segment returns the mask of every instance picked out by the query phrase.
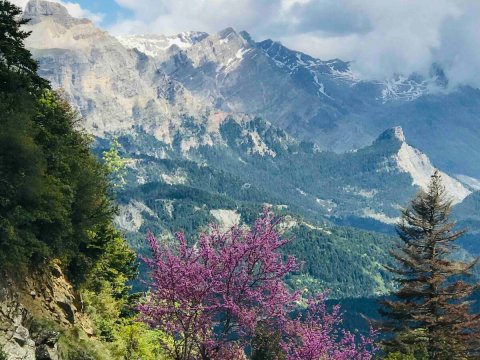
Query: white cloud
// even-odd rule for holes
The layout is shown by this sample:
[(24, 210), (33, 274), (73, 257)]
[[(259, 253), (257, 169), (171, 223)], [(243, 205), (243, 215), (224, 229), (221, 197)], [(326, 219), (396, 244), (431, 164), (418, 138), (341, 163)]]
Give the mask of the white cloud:
[[(414, 72), (425, 74), (429, 71), (431, 64), (438, 61), (435, 54), (442, 50), (443, 43), (442, 30), (447, 23), (460, 16), (463, 10), (459, 3), (448, 0), (392, 0), (388, 1), (380, 0), (371, 0), (361, 3), (354, 1), (342, 0), (340, 5), (349, 11), (354, 4), (356, 16), (362, 18), (367, 25), (364, 30), (360, 28), (345, 32), (340, 28), (336, 33), (333, 27), (327, 35), (321, 25), (316, 31), (294, 33), (284, 39), (286, 44), (301, 47), (302, 50), (309, 51), (320, 57), (341, 57), (355, 61), (353, 65), (356, 71), (367, 77), (379, 78), (388, 77), (396, 73), (404, 73), (408, 74)], [(451, 29), (455, 36), (464, 36), (456, 29)], [(335, 24), (337, 15), (331, 13), (331, 22)], [(309, 47), (308, 39), (319, 45)], [(476, 46), (473, 41), (470, 46)], [(477, 15), (480, 20), (480, 14)]]
[(250, 32), (257, 40), (269, 37), (281, 41), (286, 45), (324, 59), (339, 58), (353, 61), (354, 70), (367, 78), (385, 78), (397, 73), (408, 74), (414, 72), (427, 75), (433, 62), (442, 65), (452, 85), (466, 83), (480, 87), (480, 48), (477, 43), (480, 32), (480, 3), (476, 0), (371, 0), (367, 1), (353, 0), (143, 0), (115, 0), (119, 5), (132, 11), (134, 18), (119, 21), (110, 28), (114, 33), (175, 33), (187, 30), (198, 30), (214, 32), (229, 26)]
[[(81, 7), (80, 3), (76, 3), (58, 0), (48, 0), (50, 1), (59, 3), (66, 7), (69, 13), (73, 16), (79, 18), (87, 18), (91, 20), (95, 23), (99, 23), (103, 20), (104, 14), (95, 13)], [(25, 7), (29, 0), (9, 0), (13, 3), (23, 9)]]

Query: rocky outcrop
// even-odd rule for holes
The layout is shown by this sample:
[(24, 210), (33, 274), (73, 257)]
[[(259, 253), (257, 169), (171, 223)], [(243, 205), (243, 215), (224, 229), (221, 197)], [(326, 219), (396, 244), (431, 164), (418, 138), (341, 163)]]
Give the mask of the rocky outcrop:
[(47, 323), (55, 324), (60, 328), (69, 329), (75, 326), (81, 329), (88, 335), (93, 335), (92, 323), (83, 312), (83, 303), (80, 296), (66, 279), (57, 261), (29, 276), (23, 281), (19, 281), (5, 274), (4, 279), (0, 283), (0, 348), (7, 356), (8, 360), (60, 360), (57, 341), (60, 333), (43, 326), (38, 326), (37, 322), (39, 319)]
[(7, 359), (12, 360), (36, 360), (36, 345), (28, 329), (28, 324), (31, 320), (30, 314), (20, 302), (18, 296), (10, 287), (12, 283), (8, 282), (7, 287), (3, 287), (0, 291), (0, 349), (7, 355)]

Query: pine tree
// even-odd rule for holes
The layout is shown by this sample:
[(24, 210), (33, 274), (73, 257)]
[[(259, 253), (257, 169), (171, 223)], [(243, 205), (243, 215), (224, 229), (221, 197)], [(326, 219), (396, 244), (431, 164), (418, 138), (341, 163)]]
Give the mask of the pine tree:
[(31, 33), (22, 30), (22, 26), (28, 23), (29, 20), (21, 17), (21, 9), (8, 1), (0, 0), (0, 101), (1, 99), (0, 108), (3, 112), (11, 106), (19, 103), (19, 96), (27, 97), (32, 94), (40, 94), (45, 88), (49, 87), (48, 82), (37, 75), (37, 63), (32, 57), (30, 52), (24, 47), (24, 41)]
[(451, 203), (441, 182), (441, 176), (436, 172), (432, 177), (427, 190), (419, 193), (412, 201), (409, 207), (402, 211), (402, 219), (396, 228), (402, 242), (400, 250), (390, 252), (398, 265), (389, 269), (396, 277), (399, 287), (393, 299), (382, 301), (381, 314), (384, 318), (382, 328), (390, 333), (390, 337), (385, 341), (386, 350), (391, 353), (416, 354), (416, 358), (424, 358), (425, 352), (428, 359), (448, 360), (473, 358), (479, 340), (480, 320), (479, 315), (471, 314), (471, 294), (478, 287), (466, 281), (478, 259), (468, 262), (453, 260), (453, 253), (456, 248), (455, 241), (464, 234), (464, 230), (454, 231), (455, 223), (449, 220)]

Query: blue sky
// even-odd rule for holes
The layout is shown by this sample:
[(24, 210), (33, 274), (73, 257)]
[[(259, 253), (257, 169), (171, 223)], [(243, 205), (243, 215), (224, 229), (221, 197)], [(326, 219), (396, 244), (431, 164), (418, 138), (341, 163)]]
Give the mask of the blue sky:
[[(350, 61), (355, 72), (362, 77), (382, 80), (398, 74), (416, 74), (427, 75), (434, 63), (442, 66), (453, 86), (466, 83), (480, 88), (480, 44), (480, 0), (474, 0), (52, 0), (64, 4), (73, 16), (91, 18), (99, 26), (116, 35), (147, 33), (173, 34), (188, 30), (204, 31), (212, 33), (228, 27), (248, 31), (257, 41), (269, 38), (280, 41), (289, 47), (323, 59), (339, 58)], [(22, 6), (29, 0), (10, 0)]]
[(78, 3), (83, 7), (93, 12), (112, 13), (114, 13), (122, 10), (122, 8), (113, 0), (82, 0), (78, 1), (75, 1)]
[(107, 27), (115, 23), (120, 19), (124, 19), (132, 17), (132, 11), (119, 6), (117, 2), (113, 0), (79, 0), (81, 1), (76, 1), (81, 7), (89, 10), (90, 12), (104, 15), (103, 20), (101, 23), (102, 26)]

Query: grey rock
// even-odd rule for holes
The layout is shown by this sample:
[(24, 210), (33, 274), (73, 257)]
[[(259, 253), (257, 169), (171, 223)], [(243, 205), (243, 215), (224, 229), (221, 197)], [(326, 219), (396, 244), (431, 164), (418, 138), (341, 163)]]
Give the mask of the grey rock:
[(71, 16), (70, 15), (65, 7), (57, 3), (46, 1), (32, 0), (27, 3), (25, 8), (23, 16), (29, 19), (31, 24), (35, 24), (40, 22), (46, 18), (53, 17), (57, 19), (61, 24), (69, 27), (78, 24), (90, 23), (90, 21), (86, 19), (77, 19)]
[(14, 333), (13, 335), (13, 339), (21, 346), (25, 345), (29, 339), (30, 335), (28, 329), (27, 329), (21, 325), (16, 328)]
[(35, 352), (36, 360), (58, 360), (59, 358), (57, 349), (44, 344), (41, 345), (37, 346)]
[(50, 347), (53, 347), (57, 343), (59, 335), (59, 333), (55, 331), (42, 329), (37, 333), (33, 333), (32, 336), (37, 346), (42, 345), (46, 345)]
[(56, 299), (55, 301), (57, 305), (61, 308), (65, 315), (66, 320), (70, 323), (73, 324), (75, 323), (75, 310), (76, 310), (71, 301), (67, 299)]

